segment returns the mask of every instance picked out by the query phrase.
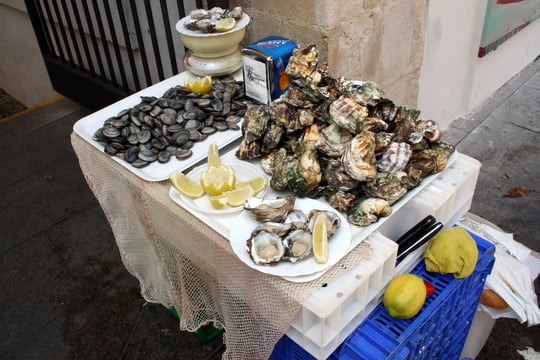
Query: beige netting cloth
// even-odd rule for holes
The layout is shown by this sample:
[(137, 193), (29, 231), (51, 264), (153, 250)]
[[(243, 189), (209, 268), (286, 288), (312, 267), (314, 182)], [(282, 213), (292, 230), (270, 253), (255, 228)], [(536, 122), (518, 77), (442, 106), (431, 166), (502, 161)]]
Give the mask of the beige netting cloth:
[(267, 359), (278, 341), (287, 330), (306, 298), (318, 288), (366, 258), (371, 252), (370, 243), (363, 242), (319, 279), (305, 283), (292, 283), (281, 278), (261, 273), (248, 267), (235, 256), (227, 240), (170, 199), (168, 182), (146, 182), (118, 164), (77, 135), (72, 133), (72, 145), (79, 159), (81, 169), (89, 185), (100, 204), (111, 226), (125, 266), (129, 272), (139, 280), (142, 295), (147, 301), (175, 307), (180, 313), (180, 330), (195, 331), (201, 326), (211, 322), (217, 327), (225, 328), (224, 339), (226, 349), (223, 359)]

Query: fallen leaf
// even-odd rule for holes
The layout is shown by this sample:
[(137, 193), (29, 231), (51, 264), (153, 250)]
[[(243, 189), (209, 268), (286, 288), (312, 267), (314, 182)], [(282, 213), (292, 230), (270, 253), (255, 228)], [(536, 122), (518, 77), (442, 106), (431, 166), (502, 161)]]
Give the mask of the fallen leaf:
[(510, 173), (506, 172), (505, 171), (504, 175), (507, 179), (511, 179), (512, 177), (512, 175)]
[(517, 187), (509, 190), (503, 195), (506, 197), (523, 197), (527, 195), (531, 192), (535, 191), (536, 190), (525, 187)]

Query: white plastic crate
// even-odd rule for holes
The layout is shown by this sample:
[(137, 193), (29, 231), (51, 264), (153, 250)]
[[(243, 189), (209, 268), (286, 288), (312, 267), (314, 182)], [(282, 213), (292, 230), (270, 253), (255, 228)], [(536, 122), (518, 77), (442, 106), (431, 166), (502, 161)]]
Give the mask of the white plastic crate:
[(286, 334), (288, 336), (314, 356), (318, 358), (327, 358), (361, 322), (378, 303), (377, 294), (385, 286), (394, 274), (395, 264), (397, 253), (397, 244), (379, 233), (374, 232), (365, 240), (373, 246), (373, 253), (369, 258), (325, 286), (319, 289), (307, 299)]
[(450, 226), (469, 211), (480, 168), (480, 162), (458, 152), (455, 162), (390, 217), (385, 220), (367, 239), (373, 245), (374, 255), (363, 263), (352, 269), (324, 287), (319, 289), (307, 299), (286, 334), (290, 338), (317, 359), (326, 359), (379, 303), (383, 290), (390, 279), (396, 274), (408, 272), (415, 266), (423, 252), (424, 246), (414, 252), (396, 267), (397, 246), (395, 240), (422, 219), (430, 214), (446, 226)]

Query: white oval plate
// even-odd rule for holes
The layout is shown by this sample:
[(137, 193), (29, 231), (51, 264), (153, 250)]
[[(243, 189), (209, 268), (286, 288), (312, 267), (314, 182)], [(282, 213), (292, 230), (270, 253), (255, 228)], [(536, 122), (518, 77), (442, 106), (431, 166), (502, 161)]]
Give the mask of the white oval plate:
[[(194, 199), (186, 196), (177, 191), (174, 187), (171, 186), (169, 195), (172, 200), (178, 204), (187, 206), (194, 210), (211, 214), (222, 214), (243, 211), (243, 206), (233, 207), (226, 206), (222, 209), (218, 210), (212, 207), (212, 206), (207, 195)], [(255, 177), (261, 176), (267, 179), (266, 174), (258, 167), (249, 163), (241, 161), (225, 161), (221, 164), (234, 168), (237, 182), (247, 181)], [(195, 168), (187, 174), (190, 179), (198, 183), (200, 182), (200, 176), (203, 171), (207, 169), (207, 164), (205, 164)], [(255, 195), (258, 196), (263, 196), (268, 186), (268, 181), (266, 187)]]
[(282, 261), (274, 265), (258, 265), (253, 262), (248, 253), (246, 247), (246, 241), (250, 236), (253, 229), (260, 223), (256, 220), (246, 211), (239, 214), (231, 228), (230, 237), (230, 241), (233, 251), (240, 260), (250, 267), (264, 273), (272, 275), (286, 277), (310, 275), (324, 270), (330, 267), (339, 261), (348, 251), (351, 241), (351, 231), (348, 223), (341, 213), (334, 209), (326, 203), (312, 199), (296, 199), (295, 208), (303, 211), (307, 214), (311, 210), (316, 209), (333, 211), (341, 218), (341, 226), (329, 240), (329, 256), (327, 264), (318, 264), (313, 256), (305, 259), (296, 263), (292, 263), (287, 261)]

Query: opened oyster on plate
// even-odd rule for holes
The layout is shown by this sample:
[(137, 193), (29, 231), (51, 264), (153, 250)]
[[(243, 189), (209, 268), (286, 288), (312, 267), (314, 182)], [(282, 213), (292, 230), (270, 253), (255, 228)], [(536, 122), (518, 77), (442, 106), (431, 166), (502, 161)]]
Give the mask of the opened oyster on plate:
[(379, 217), (390, 215), (393, 204), (411, 189), (419, 185), (426, 176), (443, 171), (447, 164), (449, 156), (456, 150), (451, 144), (444, 142), (438, 124), (430, 119), (419, 119), (420, 111), (395, 104), (385, 96), (384, 92), (375, 82), (340, 79), (332, 77), (324, 66), (318, 64), (318, 50), (314, 44), (294, 51), (284, 72), (294, 83), (284, 94), (269, 105), (249, 105), (242, 126), (243, 138), (236, 152), (237, 157), (244, 160), (259, 159), (264, 170), (271, 175), (270, 186), (277, 191), (291, 191), (295, 196), (317, 198), (323, 196), (333, 208), (346, 213), (349, 222), (355, 225), (366, 226), (378, 221)]
[[(244, 203), (244, 208), (253, 218), (259, 222), (246, 241), (246, 249), (252, 261), (257, 265), (274, 265), (282, 261), (294, 263), (315, 255), (318, 263), (327, 263), (328, 249), (321, 250), (317, 248), (317, 242), (328, 242), (341, 226), (341, 219), (336, 212), (324, 209), (312, 209), (307, 212), (295, 207), (296, 196), (287, 196), (282, 198), (270, 199), (250, 198)], [(318, 222), (324, 222), (323, 239), (318, 239), (316, 228)], [(319, 258), (321, 252), (326, 252)]]

